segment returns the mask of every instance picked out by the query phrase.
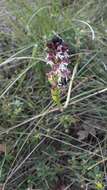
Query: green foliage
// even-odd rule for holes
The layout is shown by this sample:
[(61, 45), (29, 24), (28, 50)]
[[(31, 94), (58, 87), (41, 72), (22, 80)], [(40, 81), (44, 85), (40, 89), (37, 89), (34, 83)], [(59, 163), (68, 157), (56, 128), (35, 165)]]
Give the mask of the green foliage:
[[(106, 148), (106, 143), (107, 103), (106, 99), (107, 93), (107, 68), (106, 64), (107, 54), (107, 47), (106, 43), (107, 33), (106, 29), (107, 19), (107, 4), (106, 0), (91, 0), (87, 2), (87, 0), (77, 0), (73, 1), (67, 0), (36, 0), (32, 1), (26, 0), (6, 0), (6, 7), (9, 16), (5, 18), (10, 32), (6, 32), (0, 34), (0, 45), (1, 49), (0, 68), (0, 123), (0, 130), (1, 134), (0, 139), (1, 143), (5, 141), (8, 148), (6, 155), (0, 158), (1, 172), (0, 179), (2, 183), (6, 182), (5, 189), (12, 190), (12, 189), (25, 190), (31, 185), (35, 189), (55, 189), (58, 184), (63, 184), (67, 187), (72, 184), (74, 189), (80, 188), (87, 189), (104, 189), (105, 181), (103, 180), (106, 175), (106, 164), (102, 159), (107, 157)], [(70, 68), (72, 74), (75, 64), (79, 64), (77, 73), (74, 79), (70, 100), (67, 109), (63, 110), (58, 109), (60, 106), (60, 92), (51, 93), (57, 106), (52, 104), (49, 84), (47, 80), (46, 74), (49, 68), (44, 61), (46, 54), (46, 42), (51, 39), (54, 35), (61, 35), (65, 42), (69, 44), (71, 61)], [(95, 134), (89, 133), (85, 139), (79, 139), (79, 131), (88, 130), (89, 127), (91, 132), (95, 130)], [(66, 100), (66, 93), (61, 101), (63, 105)], [(91, 40), (94, 32), (95, 39)], [(96, 165), (90, 169), (92, 165)]]

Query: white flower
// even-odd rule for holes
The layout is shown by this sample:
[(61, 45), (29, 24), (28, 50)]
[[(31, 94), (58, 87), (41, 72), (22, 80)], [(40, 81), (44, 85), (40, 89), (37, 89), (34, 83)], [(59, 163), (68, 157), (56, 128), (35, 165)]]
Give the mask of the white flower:
[(62, 52), (63, 45), (59, 45), (57, 48), (57, 51), (61, 51)]
[(64, 58), (69, 58), (69, 54), (66, 52), (64, 52)]
[(50, 65), (51, 67), (55, 64), (54, 63), (53, 61), (49, 59), (49, 54), (47, 54), (45, 60), (47, 65)]
[(59, 69), (62, 71), (65, 71), (67, 69), (67, 65), (62, 63), (59, 65)]
[(58, 58), (62, 60), (64, 59), (64, 55), (63, 52), (57, 52), (56, 55), (56, 59), (58, 59)]
[(48, 60), (47, 63), (49, 65), (52, 67), (54, 64), (51, 60)]

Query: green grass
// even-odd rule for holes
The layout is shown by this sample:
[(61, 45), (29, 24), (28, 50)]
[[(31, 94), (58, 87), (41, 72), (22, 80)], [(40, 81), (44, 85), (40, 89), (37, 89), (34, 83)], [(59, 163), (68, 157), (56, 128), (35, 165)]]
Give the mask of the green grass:
[[(1, 132), (0, 139), (0, 143), (6, 143), (7, 150), (5, 155), (2, 155), (0, 159), (0, 183), (3, 184), (4, 189), (13, 190), (25, 190), (29, 188), (33, 189), (50, 190), (60, 190), (62, 185), (65, 189), (84, 189), (92, 190), (103, 189), (106, 184), (104, 180), (106, 176), (106, 163), (107, 157), (106, 148), (107, 134), (106, 136), (107, 110), (107, 102), (106, 98), (107, 94), (107, 67), (106, 63), (107, 53), (107, 27), (107, 12), (106, 14), (107, 4), (106, 0), (76, 0), (72, 1), (56, 0), (37, 0), (30, 2), (26, 0), (9, 0), (4, 3), (9, 14), (4, 18), (11, 31), (10, 33), (0, 32), (0, 43), (2, 47), (0, 62), (0, 128)], [(71, 60), (70, 69), (73, 73), (75, 65), (79, 64), (73, 80), (72, 87), (69, 101), (66, 109), (61, 112), (57, 106), (53, 102), (51, 97), (50, 88), (46, 75), (48, 69), (44, 60), (46, 52), (45, 50), (47, 40), (51, 39), (56, 34), (60, 34), (63, 39), (68, 43), (71, 50)], [(62, 104), (64, 105), (68, 94), (62, 98)]]

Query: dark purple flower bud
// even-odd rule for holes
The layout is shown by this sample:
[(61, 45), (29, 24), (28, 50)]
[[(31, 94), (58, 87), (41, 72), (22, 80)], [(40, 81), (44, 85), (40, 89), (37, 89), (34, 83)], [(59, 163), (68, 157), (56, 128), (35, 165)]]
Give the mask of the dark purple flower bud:
[(54, 50), (55, 48), (55, 46), (53, 42), (52, 41), (48, 41), (50, 42), (47, 42), (47, 47), (50, 49)]
[(62, 52), (69, 51), (68, 45), (64, 43), (62, 47)]
[(58, 44), (58, 45), (62, 44), (63, 41), (62, 40), (60, 37), (54, 36), (56, 37), (53, 37), (52, 41), (54, 44)]

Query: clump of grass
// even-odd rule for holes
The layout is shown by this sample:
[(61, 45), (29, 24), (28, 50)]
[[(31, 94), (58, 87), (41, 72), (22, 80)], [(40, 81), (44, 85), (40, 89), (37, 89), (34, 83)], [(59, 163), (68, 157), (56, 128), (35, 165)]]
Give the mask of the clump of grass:
[[(10, 43), (5, 48), (1, 55), (1, 62), (0, 66), (1, 74), (1, 89), (0, 100), (1, 111), (0, 115), (1, 131), (1, 142), (7, 143), (7, 154), (1, 158), (1, 181), (3, 188), (8, 190), (15, 189), (22, 190), (30, 188), (33, 189), (54, 189), (61, 188), (61, 184), (67, 189), (73, 188), (74, 189), (103, 189), (106, 184), (104, 180), (106, 176), (106, 124), (107, 120), (106, 97), (107, 93), (106, 56), (106, 36), (106, 9), (107, 5), (106, 0), (97, 1), (93, 0), (87, 2), (86, 0), (66, 1), (37, 0), (31, 2), (24, 0), (14, 1), (8, 0), (6, 4), (8, 11), (8, 16), (7, 23), (11, 31), (9, 35)], [(53, 104), (50, 93), (50, 88), (47, 80), (46, 73), (48, 69), (44, 61), (46, 42), (51, 39), (55, 35), (60, 35), (68, 43), (71, 50), (70, 56), (71, 61), (70, 68), (72, 74), (76, 65), (79, 65), (71, 80), (71, 89), (68, 83), (69, 93), (62, 97), (62, 103), (64, 106), (68, 96), (66, 109), (61, 112), (57, 106)], [(2, 45), (5, 40), (1, 41)], [(8, 34), (5, 35), (7, 39)]]

